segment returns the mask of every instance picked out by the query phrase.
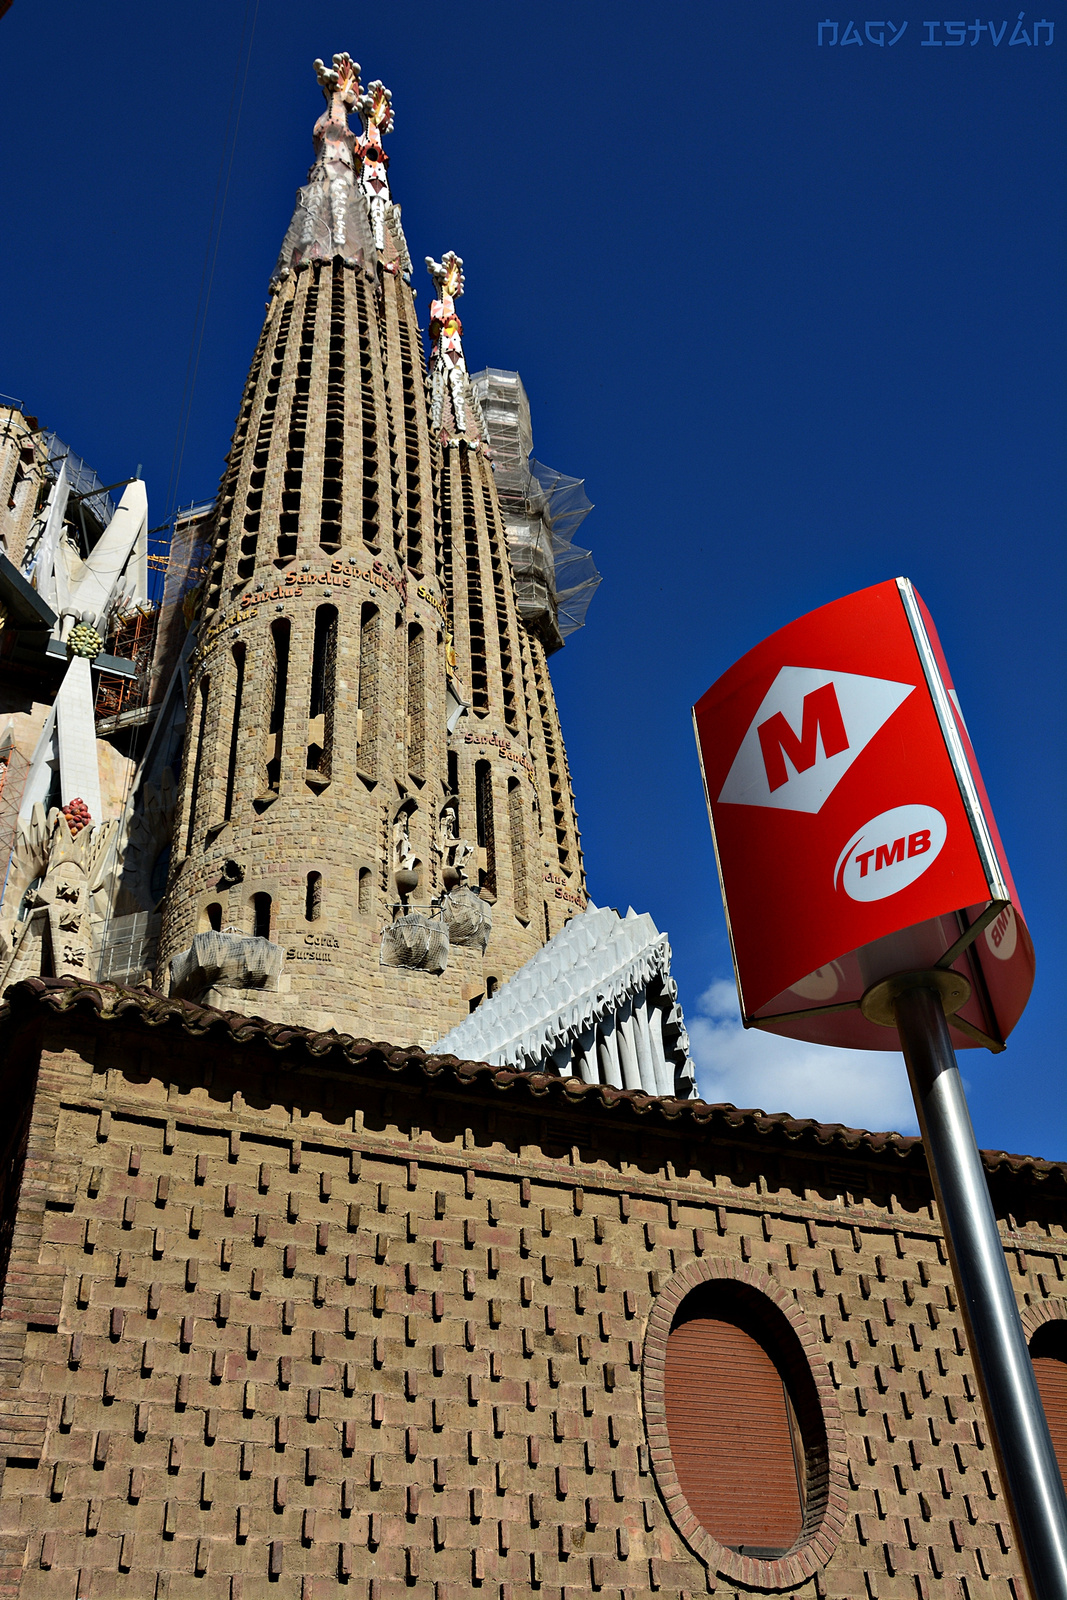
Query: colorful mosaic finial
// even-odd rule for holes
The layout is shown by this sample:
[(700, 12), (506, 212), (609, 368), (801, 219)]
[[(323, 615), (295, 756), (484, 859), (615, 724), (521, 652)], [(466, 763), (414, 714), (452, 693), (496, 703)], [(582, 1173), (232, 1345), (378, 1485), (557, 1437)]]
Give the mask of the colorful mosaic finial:
[(319, 58), (313, 66), (327, 105), (312, 131), (316, 157), (306, 185), (298, 192), (297, 205), (271, 282), (275, 286), (310, 261), (342, 257), (350, 266), (360, 265), (368, 278), (376, 278), (380, 243), (374, 242), (379, 231), (369, 214), (369, 197), (363, 181), (361, 146), (364, 140), (349, 127), (348, 115), (363, 104), (359, 65), (347, 51), (333, 55), (330, 68)]
[(485, 440), (485, 428), (478, 402), (470, 386), (462, 343), (462, 324), (453, 302), (464, 293), (463, 261), (454, 252), (448, 251), (439, 263), (431, 257), (426, 257), (426, 265), (437, 292), (430, 308), (430, 330), (431, 345), (430, 368), (431, 425), (434, 431), (448, 430), (445, 414), (445, 399), (450, 398), (456, 436), (469, 436), (466, 442), (477, 445)]
[(335, 99), (339, 104), (341, 117), (356, 107), (360, 97), (360, 65), (352, 59), (347, 51), (332, 56), (333, 67), (327, 68), (321, 58), (316, 58), (313, 65), (320, 85), (332, 110)]
[(456, 299), (463, 295), (464, 289), (463, 262), (454, 252), (449, 251), (445, 253), (440, 263), (436, 262), (430, 257), (426, 257), (426, 265), (438, 294), (443, 299)]
[(382, 253), (385, 249), (385, 224), (390, 195), (387, 173), (388, 157), (382, 145), (382, 136), (392, 131), (394, 124), (391, 93), (378, 79), (368, 85), (367, 90), (358, 100), (357, 107), (364, 130), (357, 142), (357, 149), (362, 164), (361, 185), (367, 198), (377, 250)]
[(358, 104), (361, 117), (368, 132), (373, 128), (379, 136), (393, 131), (395, 121), (392, 106), (392, 94), (379, 80), (375, 80), (368, 85), (366, 93), (361, 97)]

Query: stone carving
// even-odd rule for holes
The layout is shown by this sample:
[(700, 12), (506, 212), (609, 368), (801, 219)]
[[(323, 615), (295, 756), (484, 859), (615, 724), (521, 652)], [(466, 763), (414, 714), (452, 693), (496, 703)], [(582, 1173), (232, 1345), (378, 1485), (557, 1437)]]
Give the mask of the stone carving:
[(170, 993), (172, 997), (190, 999), (202, 1004), (225, 1005), (226, 991), (277, 990), (284, 963), (283, 948), (264, 938), (233, 932), (208, 931), (195, 936), (190, 947), (173, 958), (170, 963)]
[(66, 641), (68, 656), (82, 656), (93, 661), (104, 650), (104, 639), (90, 622), (83, 618), (72, 629)]
[(440, 818), (442, 865), (442, 876), (447, 891), (467, 882), (466, 863), (474, 853), (474, 845), (458, 837), (457, 802), (454, 798), (446, 803)]
[(409, 912), (400, 916), (383, 931), (380, 960), (382, 966), (420, 969), (439, 974), (445, 970), (448, 958), (450, 939), (448, 928), (439, 918), (432, 918), (416, 912)]
[(394, 818), (392, 828), (392, 853), (393, 879), (401, 902), (406, 905), (409, 898), (418, 888), (422, 878), (422, 862), (415, 854), (410, 839), (411, 809), (407, 806), (400, 809)]
[(377, 278), (377, 250), (366, 195), (360, 184), (361, 161), (358, 136), (349, 128), (348, 113), (360, 105), (360, 66), (346, 52), (334, 55), (332, 68), (317, 59), (314, 66), (328, 106), (315, 124), (313, 135), (316, 158), (305, 185), (298, 191), (296, 207), (272, 277), (273, 288), (291, 272), (315, 259), (329, 260), (338, 255), (352, 265), (360, 264), (368, 278)]
[(29, 818), (20, 820), (10, 864), (4, 916), (0, 923), (0, 991), (27, 976), (91, 975), (93, 927), (108, 915), (117, 827), (115, 820), (99, 827), (79, 826), (74, 833), (64, 812), (55, 807), (46, 814), (42, 805), (35, 805)]

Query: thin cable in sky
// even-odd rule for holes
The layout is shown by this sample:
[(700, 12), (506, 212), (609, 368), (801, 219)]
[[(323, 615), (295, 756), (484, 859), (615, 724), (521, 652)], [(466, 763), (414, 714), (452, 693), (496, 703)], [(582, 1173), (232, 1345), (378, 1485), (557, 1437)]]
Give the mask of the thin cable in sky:
[[(259, 9), (260, 0), (246, 0), (246, 4), (223, 145), (192, 333), (166, 500), (168, 517), (175, 508), (197, 380), (201, 353), (228, 196)], [(238, 106), (234, 117), (234, 101)]]

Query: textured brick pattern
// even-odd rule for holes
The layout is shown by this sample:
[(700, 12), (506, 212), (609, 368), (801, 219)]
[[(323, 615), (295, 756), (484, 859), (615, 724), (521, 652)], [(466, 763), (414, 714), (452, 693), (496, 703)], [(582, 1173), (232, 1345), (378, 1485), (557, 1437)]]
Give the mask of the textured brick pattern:
[[(402, 1596), (609, 1596), (616, 1600), (735, 1591), (695, 1556), (665, 1505), (650, 1460), (641, 1386), (645, 1328), (656, 1300), (687, 1267), (717, 1258), (791, 1299), (818, 1344), (844, 1434), (839, 1536), (818, 1539), (815, 1569), (789, 1592), (848, 1600), (944, 1595), (1024, 1600), (1016, 1557), (919, 1151), (825, 1150), (834, 1130), (792, 1141), (726, 1109), (666, 1116), (645, 1096), (594, 1097), (544, 1078), (471, 1072), (371, 1051), (354, 1063), (324, 1040), (239, 1038), (194, 1009), (169, 1008), (162, 1033), (139, 1018), (148, 996), (113, 1022), (80, 1011), (46, 1019), (0, 1346), (5, 1415), (37, 1430), (31, 1448), (11, 1435), (0, 1501), (0, 1591), (25, 1596)], [(996, 1180), (1027, 1316), (1063, 1310), (1063, 1173), (1038, 1188), (1023, 1175)], [(34, 1015), (21, 1000), (7, 1072), (32, 1083)]]

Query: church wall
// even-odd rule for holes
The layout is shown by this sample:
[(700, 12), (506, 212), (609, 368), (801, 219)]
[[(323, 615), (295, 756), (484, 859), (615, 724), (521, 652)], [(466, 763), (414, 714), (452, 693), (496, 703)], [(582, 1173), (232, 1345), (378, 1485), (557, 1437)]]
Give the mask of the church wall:
[[(329, 1596), (584, 1600), (775, 1592), (849, 1600), (945, 1595), (1023, 1600), (1024, 1590), (918, 1143), (434, 1059), (234, 1021), (152, 995), (38, 981), (12, 993), (4, 1076), (10, 1104), (28, 1096), (40, 1060), (25, 1163), (5, 1161), (18, 1194), (0, 1324), (1, 1593), (23, 1596)], [(784, 1568), (701, 1546), (671, 1484), (655, 1373), (672, 1307), (691, 1284), (723, 1275), (747, 1282), (790, 1319), (811, 1365), (826, 1423), (828, 1507), (800, 1565)], [(1064, 1314), (1064, 1169), (1003, 1159), (992, 1177), (1020, 1304), (1034, 1317)]]

